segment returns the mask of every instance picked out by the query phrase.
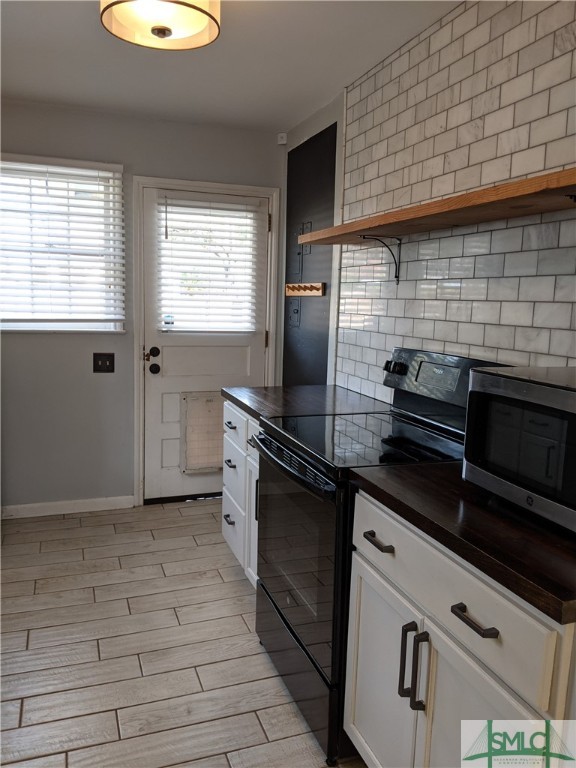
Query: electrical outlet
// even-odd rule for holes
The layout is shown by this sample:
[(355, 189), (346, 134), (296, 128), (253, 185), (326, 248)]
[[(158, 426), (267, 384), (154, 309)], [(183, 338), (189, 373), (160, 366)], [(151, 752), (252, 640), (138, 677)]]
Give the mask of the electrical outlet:
[(115, 353), (93, 353), (93, 372), (101, 372), (110, 373), (114, 372), (115, 358)]

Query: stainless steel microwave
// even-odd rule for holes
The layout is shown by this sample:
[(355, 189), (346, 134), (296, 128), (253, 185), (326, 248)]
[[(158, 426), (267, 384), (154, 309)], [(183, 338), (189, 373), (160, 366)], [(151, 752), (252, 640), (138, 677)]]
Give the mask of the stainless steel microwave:
[(576, 532), (576, 368), (560, 367), (501, 368), (472, 369), (470, 378), (463, 472), (464, 478), (516, 504)]

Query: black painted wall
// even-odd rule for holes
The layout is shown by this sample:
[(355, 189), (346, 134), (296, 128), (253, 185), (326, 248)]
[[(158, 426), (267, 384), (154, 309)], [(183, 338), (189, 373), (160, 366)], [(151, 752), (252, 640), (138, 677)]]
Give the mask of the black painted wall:
[(320, 229), (334, 225), (334, 213), (336, 139), (337, 125), (333, 124), (289, 152), (287, 174), (287, 214), (286, 283), (326, 282), (325, 296), (285, 297), (283, 385), (306, 384), (326, 384), (327, 369), (332, 260), (332, 246), (299, 246), (297, 241), (300, 232)]

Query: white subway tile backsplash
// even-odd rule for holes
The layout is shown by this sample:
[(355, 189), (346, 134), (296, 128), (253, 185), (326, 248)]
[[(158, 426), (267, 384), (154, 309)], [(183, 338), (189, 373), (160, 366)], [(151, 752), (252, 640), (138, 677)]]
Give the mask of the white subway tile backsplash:
[(497, 154), (500, 156), (515, 153), (526, 149), (529, 144), (530, 126), (527, 124), (503, 132), (498, 135)]
[(530, 354), (526, 352), (520, 352), (507, 349), (498, 349), (496, 358), (499, 363), (511, 366), (528, 366), (530, 363)]
[(461, 298), (467, 300), (485, 300), (487, 296), (488, 281), (485, 277), (480, 279), (463, 279), (461, 282)]
[(571, 53), (569, 52), (538, 67), (534, 71), (534, 77), (533, 90), (535, 93), (562, 83), (570, 78), (571, 74)]
[(446, 319), (448, 320), (468, 323), (471, 319), (472, 306), (472, 302), (459, 300), (460, 301), (448, 301)]
[(576, 275), (568, 275), (564, 276), (558, 276), (556, 280), (554, 297), (554, 301), (559, 301), (576, 302)]
[(529, 328), (516, 328), (514, 349), (522, 351), (545, 353), (550, 349), (550, 331), (546, 329), (534, 328)]
[(452, 278), (468, 278), (474, 276), (474, 257), (462, 257), (460, 258), (455, 258), (450, 260), (449, 275)]
[(440, 320), (444, 320), (446, 316), (447, 306), (447, 302), (444, 300), (425, 300), (424, 313), (424, 317), (428, 319)]
[(569, 329), (571, 325), (572, 305), (568, 303), (542, 302), (536, 302), (534, 309), (534, 325), (538, 327), (547, 328)]
[(491, 232), (484, 232), (466, 235), (464, 238), (464, 245), (463, 250), (464, 256), (476, 256), (489, 253), (491, 249)]
[(549, 301), (553, 300), (555, 284), (555, 279), (552, 275), (545, 277), (520, 277), (519, 296), (520, 301)]
[(489, 347), (513, 349), (514, 341), (515, 327), (504, 325), (496, 325), (486, 324), (484, 327), (484, 344)]
[(482, 345), (484, 344), (484, 325), (477, 323), (458, 323), (458, 334), (457, 339), (459, 343)]
[(544, 10), (537, 16), (537, 26), (536, 33), (538, 39), (570, 23), (574, 18), (574, 4), (570, 2), (559, 2)]
[(559, 222), (547, 223), (524, 227), (523, 242), (523, 248), (527, 250), (538, 249), (556, 248), (558, 246), (559, 234)]
[(483, 185), (501, 181), (510, 178), (511, 162), (511, 156), (505, 156), (496, 159), (488, 161), (482, 164), (481, 183)]
[[(572, 358), (576, 357), (576, 331), (570, 330), (551, 330), (551, 340), (549, 350), (551, 354), (564, 356)], [(546, 350), (537, 350), (540, 351), (548, 351)]]
[[(565, 165), (571, 165), (576, 163), (576, 142), (573, 135), (568, 137), (551, 142), (546, 145), (546, 155), (545, 168), (554, 168)], [(576, 64), (576, 56), (575, 61)]]
[(545, 165), (545, 145), (540, 146), (518, 152), (512, 155), (511, 173), (512, 177), (521, 176), (534, 173), (544, 169)]
[(505, 301), (514, 301), (518, 300), (519, 294), (519, 278), (515, 277), (507, 277), (503, 278), (490, 278), (488, 284), (488, 300)]
[(540, 250), (538, 256), (538, 266), (537, 273), (540, 275), (550, 275), (573, 274), (576, 270), (576, 249), (573, 247), (560, 248)]
[[(504, 253), (492, 253), (485, 255), (477, 256), (475, 260), (474, 275), (476, 277), (489, 277), (493, 278), (502, 277), (504, 274)], [(490, 283), (489, 285), (489, 293), (490, 291)]]
[[(469, 2), (458, 7), (360, 79), (348, 90), (344, 190), (344, 221), (380, 211), (576, 164), (576, 3)], [(511, 364), (576, 364), (574, 332), (576, 328), (576, 218), (569, 212), (544, 214), (412, 236), (403, 243), (399, 286), (393, 281), (391, 265), (374, 265), (383, 258), (381, 249), (344, 249), (342, 260), (346, 283), (342, 284), (338, 339), (337, 382), (387, 399), (389, 394), (381, 383), (381, 366), (394, 343), (475, 356)]]
[[(532, 122), (530, 126), (530, 146), (541, 144), (566, 136), (567, 120), (567, 111), (565, 110)], [(522, 127), (528, 128), (527, 125)]]
[(500, 322), (501, 307), (501, 303), (497, 301), (474, 301), (472, 305), (472, 323), (484, 323), (495, 324)]
[(447, 341), (458, 341), (458, 323), (440, 320), (436, 320), (434, 324), (434, 337), (436, 340)]

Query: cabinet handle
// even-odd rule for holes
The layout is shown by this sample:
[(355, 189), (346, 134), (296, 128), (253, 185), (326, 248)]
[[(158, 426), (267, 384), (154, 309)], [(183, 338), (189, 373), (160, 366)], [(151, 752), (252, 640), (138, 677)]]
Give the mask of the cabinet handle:
[(500, 633), (496, 627), (490, 627), (484, 628), (468, 616), (466, 612), (468, 607), (462, 602), (451, 606), (451, 612), (459, 619), (479, 635), (484, 638), (498, 638)]
[(363, 537), (370, 543), (380, 551), (384, 553), (394, 553), (394, 546), (390, 545), (385, 545), (377, 538), (374, 530), (370, 530), (363, 533)]
[(224, 422), (226, 427), (231, 430), (236, 430), (237, 428), (237, 426), (233, 424), (234, 423), (229, 420)]
[(401, 635), (401, 647), (399, 672), (398, 693), (399, 697), (409, 697), (411, 692), (411, 686), (405, 687), (404, 684), (406, 667), (407, 645), (409, 632), (417, 632), (418, 626), (416, 622), (412, 621), (402, 626)]
[(235, 521), (231, 520), (231, 515), (229, 514), (224, 514), (223, 517), (224, 520), (228, 525), (233, 526), (235, 525)]
[(430, 638), (429, 633), (424, 631), (415, 635), (413, 642), (412, 669), (411, 670), (411, 683), (409, 695), (410, 697), (410, 709), (417, 711), (425, 711), (425, 705), (424, 701), (416, 699), (416, 695), (418, 682), (419, 651), (421, 643), (429, 642)]
[(236, 468), (236, 464), (232, 463), (232, 460), (228, 459), (227, 458), (224, 462), (226, 466), (227, 466), (231, 469), (235, 469)]

